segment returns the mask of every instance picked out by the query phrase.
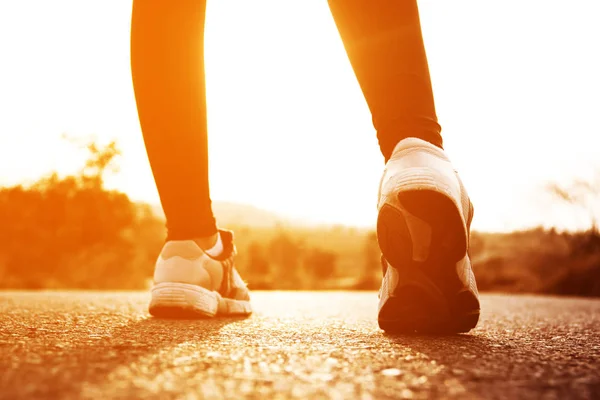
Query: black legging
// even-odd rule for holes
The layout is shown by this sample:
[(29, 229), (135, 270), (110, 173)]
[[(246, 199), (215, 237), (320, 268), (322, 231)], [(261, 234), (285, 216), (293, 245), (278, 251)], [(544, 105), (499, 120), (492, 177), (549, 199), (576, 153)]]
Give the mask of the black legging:
[[(212, 212), (208, 178), (208, 153), (204, 61), (204, 27), (206, 3), (201, 0), (156, 1), (134, 0), (131, 33), (131, 60), (133, 81), (139, 117), (148, 156), (167, 221), (168, 239), (188, 239), (209, 236), (216, 232), (216, 223)], [(351, 63), (371, 112), (381, 151), (387, 161), (398, 141), (408, 137), (417, 137), (442, 147), (441, 129), (437, 121), (427, 60), (423, 42), (416, 0), (329, 0), (329, 5)]]

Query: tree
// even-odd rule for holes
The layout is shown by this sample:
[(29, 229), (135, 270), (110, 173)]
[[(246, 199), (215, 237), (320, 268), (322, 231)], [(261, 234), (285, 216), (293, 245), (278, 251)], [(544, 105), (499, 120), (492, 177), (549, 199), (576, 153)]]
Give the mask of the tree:
[(356, 286), (356, 289), (363, 289), (368, 290), (377, 289), (381, 280), (382, 267), (381, 266), (381, 253), (378, 242), (376, 232), (372, 231), (365, 236), (363, 246), (363, 263), (362, 274), (359, 281)]
[(263, 247), (255, 241), (252, 241), (249, 245), (247, 249), (248, 259), (248, 269), (250, 274), (256, 274), (260, 275), (264, 277), (270, 273), (270, 265), (265, 254)]
[(284, 286), (287, 284), (296, 285), (300, 271), (299, 266), (303, 256), (303, 249), (284, 229), (280, 228), (277, 233), (269, 242), (268, 251), (269, 257), (272, 261), (275, 267), (274, 271), (278, 281)]
[(599, 233), (598, 217), (600, 198), (600, 172), (591, 180), (584, 180), (580, 179), (574, 180), (570, 185), (560, 185), (557, 183), (551, 183), (547, 185), (547, 190), (558, 199), (587, 214), (590, 221), (590, 230), (596, 233)]
[(317, 248), (312, 248), (304, 259), (304, 265), (307, 272), (310, 272), (310, 275), (320, 280), (330, 278), (335, 273), (336, 267), (337, 256), (335, 253)]
[(577, 209), (582, 211), (587, 214), (590, 221), (590, 225), (588, 231), (573, 236), (570, 244), (572, 256), (600, 252), (600, 228), (598, 224), (598, 217), (600, 198), (600, 173), (597, 173), (593, 180), (583, 180), (579, 179), (566, 186), (562, 186), (556, 183), (552, 183), (548, 185), (548, 190), (557, 198)]
[(20, 186), (0, 188), (0, 218), (2, 225), (0, 240), (4, 245), (0, 248), (0, 286), (16, 288), (142, 288), (151, 272), (153, 263), (164, 235), (164, 224), (149, 211), (132, 202), (124, 193), (104, 189), (103, 175), (114, 166), (113, 161), (119, 152), (114, 142), (100, 147), (93, 142), (85, 145), (90, 155), (84, 166), (77, 174), (61, 178), (55, 172), (28, 187)]

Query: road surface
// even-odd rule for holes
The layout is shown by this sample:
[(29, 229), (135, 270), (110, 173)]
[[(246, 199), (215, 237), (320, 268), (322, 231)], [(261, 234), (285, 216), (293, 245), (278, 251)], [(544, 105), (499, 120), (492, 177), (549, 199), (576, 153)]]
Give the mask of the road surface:
[(303, 398), (357, 399), (416, 398), (600, 398), (600, 300), (523, 296), (483, 295), (483, 316), (478, 327), (469, 334), (449, 336), (389, 336), (379, 330), (375, 318), (377, 299), (374, 292), (254, 292), (255, 315), (246, 319), (221, 319), (197, 321), (168, 321), (151, 318), (146, 311), (148, 293), (135, 292), (0, 292), (0, 399), (32, 398), (186, 398)]

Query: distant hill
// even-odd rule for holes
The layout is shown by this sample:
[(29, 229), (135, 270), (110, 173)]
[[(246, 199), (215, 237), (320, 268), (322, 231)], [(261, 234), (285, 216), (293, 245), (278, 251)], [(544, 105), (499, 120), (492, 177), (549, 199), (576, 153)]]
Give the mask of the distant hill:
[[(290, 225), (298, 226), (305, 225), (302, 221), (289, 218), (280, 215), (251, 205), (230, 202), (216, 201), (213, 204), (213, 210), (219, 224), (224, 227), (232, 225), (239, 226), (246, 226), (266, 228), (275, 227), (279, 225), (289, 226)], [(153, 210), (157, 216), (164, 218), (164, 214), (161, 205), (152, 205)]]
[(251, 205), (228, 202), (213, 202), (213, 209), (215, 216), (221, 225), (225, 226), (232, 225), (242, 225), (256, 227), (274, 227), (278, 225), (287, 225), (292, 224), (297, 225), (302, 223), (280, 215)]

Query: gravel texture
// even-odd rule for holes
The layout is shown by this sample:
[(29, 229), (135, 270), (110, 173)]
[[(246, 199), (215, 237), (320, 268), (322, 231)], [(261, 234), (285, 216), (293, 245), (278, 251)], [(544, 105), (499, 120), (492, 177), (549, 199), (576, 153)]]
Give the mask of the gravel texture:
[(150, 317), (146, 309), (149, 293), (133, 292), (0, 292), (0, 399), (40, 398), (168, 398), (189, 399), (232, 398), (366, 399), (407, 398), (558, 398), (600, 398), (600, 299), (582, 299), (528, 296), (486, 295), (482, 297), (482, 318), (477, 328), (468, 334), (449, 336), (392, 336), (381, 332), (376, 323), (377, 295), (373, 292), (253, 292), (255, 313), (247, 319), (161, 320)]

